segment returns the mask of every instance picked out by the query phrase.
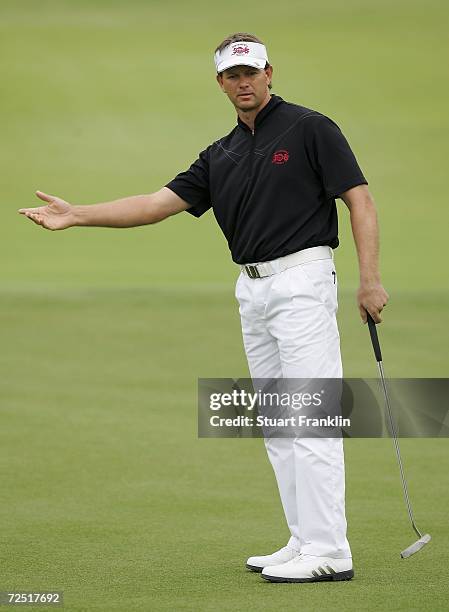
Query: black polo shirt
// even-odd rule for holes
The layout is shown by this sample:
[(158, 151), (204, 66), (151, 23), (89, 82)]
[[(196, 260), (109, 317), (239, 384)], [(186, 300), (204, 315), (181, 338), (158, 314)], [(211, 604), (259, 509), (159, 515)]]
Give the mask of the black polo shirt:
[(207, 147), (187, 171), (180, 173), (166, 186), (192, 206), (186, 211), (198, 217), (211, 208), (227, 240), (234, 261), (239, 264), (268, 261), (307, 248), (321, 245), (338, 246), (338, 224), (335, 198), (350, 188), (367, 182), (345, 138), (338, 127), (332, 120), (316, 111), (284, 101), (278, 96), (272, 95), (270, 102), (256, 115), (254, 135), (246, 124), (239, 119), (236, 127), (226, 136)]

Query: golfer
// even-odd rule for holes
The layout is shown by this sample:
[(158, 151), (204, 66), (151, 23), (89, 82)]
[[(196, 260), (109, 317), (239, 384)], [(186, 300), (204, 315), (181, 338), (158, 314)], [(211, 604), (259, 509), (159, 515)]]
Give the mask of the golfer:
[[(39, 191), (36, 195), (47, 203), (43, 207), (19, 209), (21, 213), (48, 230), (59, 230), (75, 226), (131, 227), (152, 224), (184, 211), (200, 218), (210, 207), (226, 238), (234, 262), (241, 268), (235, 292), (240, 305), (243, 340), (252, 378), (342, 378), (342, 369), (337, 322), (337, 277), (332, 254), (338, 243), (336, 198), (342, 198), (349, 210), (360, 270), (360, 286), (356, 299), (364, 323), (368, 312), (378, 324), (388, 296), (380, 281), (378, 265), (378, 230), (376, 210), (364, 176), (342, 132), (332, 120), (318, 112), (283, 100), (270, 92), (273, 72), (264, 43), (254, 35), (238, 33), (228, 37), (215, 49), (216, 82), (237, 111), (237, 124), (229, 134), (208, 146), (193, 164), (159, 191), (88, 206), (77, 206)], [(352, 555), (346, 535), (343, 440), (339, 438), (271, 438), (264, 441), (273, 467), (290, 535), (287, 544), (274, 553), (250, 557), (246, 566), (272, 582), (304, 582), (322, 580), (347, 580), (353, 577)]]

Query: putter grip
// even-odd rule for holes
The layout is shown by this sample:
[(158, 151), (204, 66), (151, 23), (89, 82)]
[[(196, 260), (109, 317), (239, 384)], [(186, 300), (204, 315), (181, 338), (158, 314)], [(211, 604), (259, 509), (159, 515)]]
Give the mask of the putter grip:
[(371, 340), (377, 362), (382, 362), (382, 357), (380, 345), (377, 332), (376, 325), (371, 315), (367, 311), (367, 319)]

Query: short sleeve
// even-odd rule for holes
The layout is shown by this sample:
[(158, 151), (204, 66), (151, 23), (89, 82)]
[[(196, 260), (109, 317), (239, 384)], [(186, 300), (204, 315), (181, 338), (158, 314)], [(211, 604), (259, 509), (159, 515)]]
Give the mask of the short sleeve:
[(198, 218), (207, 211), (212, 206), (211, 202), (209, 184), (209, 148), (199, 154), (198, 159), (191, 165), (189, 169), (179, 174), (171, 181), (166, 186), (185, 201), (192, 206), (186, 211)]
[(344, 191), (361, 184), (368, 184), (346, 139), (337, 125), (330, 119), (323, 115), (311, 116), (308, 121), (306, 142), (308, 149), (309, 158), (314, 169), (320, 177), (326, 194), (330, 198), (339, 197)]

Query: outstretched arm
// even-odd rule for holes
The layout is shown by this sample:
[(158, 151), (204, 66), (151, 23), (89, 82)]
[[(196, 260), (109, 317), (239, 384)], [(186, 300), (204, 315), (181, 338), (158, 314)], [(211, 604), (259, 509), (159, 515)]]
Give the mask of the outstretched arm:
[(48, 203), (45, 206), (19, 209), (19, 213), (25, 215), (37, 224), (49, 230), (59, 230), (75, 226), (92, 226), (124, 228), (156, 223), (171, 216), (187, 209), (190, 205), (169, 189), (165, 187), (153, 194), (132, 196), (114, 201), (86, 206), (80, 205), (72, 205), (58, 197), (49, 195), (37, 190), (36, 195), (42, 200)]
[(360, 280), (360, 285), (357, 295), (357, 300), (361, 318), (365, 324), (367, 319), (367, 310), (377, 324), (382, 321), (380, 313), (388, 301), (389, 297), (381, 283), (379, 269), (379, 235), (376, 209), (374, 201), (366, 185), (359, 185), (345, 192), (341, 196), (350, 211), (351, 224), (359, 262)]

